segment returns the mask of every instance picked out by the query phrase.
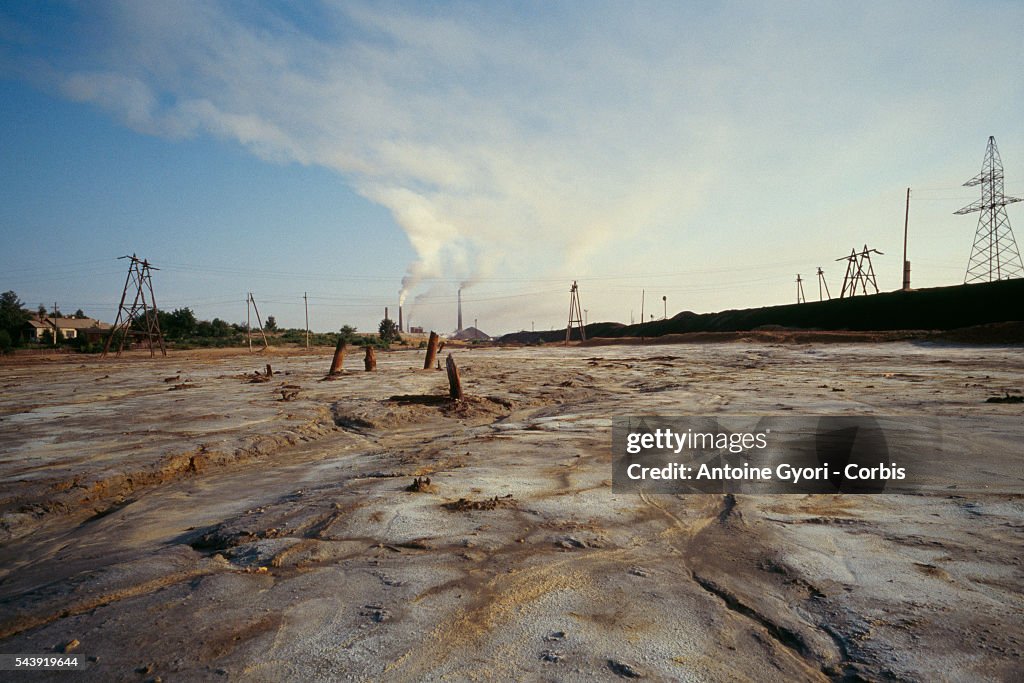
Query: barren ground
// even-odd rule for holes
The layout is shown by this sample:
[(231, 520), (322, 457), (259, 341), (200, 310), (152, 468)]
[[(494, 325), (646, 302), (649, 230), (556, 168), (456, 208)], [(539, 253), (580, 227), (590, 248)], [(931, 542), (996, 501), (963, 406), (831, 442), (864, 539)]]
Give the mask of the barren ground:
[[(1024, 496), (1022, 404), (985, 404), (987, 397), (1022, 393), (1022, 349), (908, 344), (729, 344), (456, 350), (469, 402), (450, 405), (444, 372), (420, 370), (422, 352), (379, 354), (377, 373), (363, 373), (361, 355), (349, 355), (344, 377), (321, 382), (331, 353), (178, 353), (165, 359), (33, 359), (0, 366), (0, 653), (51, 654), (76, 639), (75, 653), (95, 659), (83, 673), (37, 673), (25, 678), (81, 681), (590, 680), (1021, 680), (1024, 675)], [(916, 495), (837, 496), (614, 495), (611, 490), (610, 420), (614, 415), (861, 414), (940, 417), (965, 461), (988, 473), (985, 486), (959, 485), (955, 476)], [(251, 381), (268, 361), (277, 373), (268, 381)], [(422, 492), (405, 490), (420, 475), (432, 479)]]

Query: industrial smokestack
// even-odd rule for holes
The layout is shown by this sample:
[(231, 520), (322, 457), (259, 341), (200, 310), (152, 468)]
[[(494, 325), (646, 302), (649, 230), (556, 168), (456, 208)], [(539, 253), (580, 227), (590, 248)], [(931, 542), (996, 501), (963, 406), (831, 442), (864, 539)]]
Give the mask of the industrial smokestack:
[(461, 292), (461, 288), (459, 288), (458, 293), (458, 307), (457, 324), (457, 328), (456, 333), (461, 332), (463, 328), (462, 325), (462, 315)]
[(385, 307), (384, 316), (385, 319), (389, 319), (389, 314), (388, 307)]
[(398, 326), (398, 330), (400, 333), (404, 332), (403, 325), (403, 308), (401, 304), (399, 305)]

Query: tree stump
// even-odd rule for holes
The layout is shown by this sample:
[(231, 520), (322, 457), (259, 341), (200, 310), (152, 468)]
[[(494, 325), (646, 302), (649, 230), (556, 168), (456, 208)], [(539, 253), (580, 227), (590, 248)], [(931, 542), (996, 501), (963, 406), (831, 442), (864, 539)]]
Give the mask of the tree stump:
[(429, 337), (423, 369), (428, 371), (433, 366), (438, 350), (439, 336), (432, 330)]
[(273, 376), (273, 375), (272, 367), (270, 363), (266, 364), (266, 375), (268, 378)]
[(335, 351), (330, 371), (327, 376), (333, 376), (343, 372), (343, 363), (346, 344), (343, 338), (339, 338)]
[(372, 371), (376, 370), (376, 360), (375, 351), (372, 346), (367, 345), (365, 351), (364, 363), (365, 371)]
[(459, 372), (455, 361), (451, 353), (449, 353), (446, 360), (446, 366), (450, 389), (450, 394), (451, 398), (457, 401), (464, 401), (464, 397)]

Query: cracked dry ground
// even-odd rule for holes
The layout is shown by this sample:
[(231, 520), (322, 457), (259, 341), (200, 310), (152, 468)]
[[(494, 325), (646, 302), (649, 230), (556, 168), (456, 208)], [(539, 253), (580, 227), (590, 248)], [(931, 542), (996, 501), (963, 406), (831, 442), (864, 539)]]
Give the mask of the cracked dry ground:
[[(410, 351), (381, 355), (378, 373), (360, 373), (361, 358), (351, 358), (346, 376), (321, 382), (330, 352), (269, 357), (184, 355), (168, 359), (0, 366), (0, 453), (3, 544), (0, 548), (0, 653), (47, 653), (77, 639), (76, 653), (94, 658), (86, 672), (35, 674), (38, 679), (97, 681), (464, 680), (1020, 680), (1023, 675), (1021, 406), (984, 403), (987, 396), (1021, 392), (1021, 350), (911, 345), (778, 346), (733, 344), (455, 351), (470, 400), (461, 408), (444, 401), (444, 372), (415, 370), (423, 356)], [(985, 464), (985, 486), (934, 486), (915, 496), (615, 495), (611, 489), (610, 419), (616, 415), (795, 414), (939, 416), (966, 462)], [(288, 374), (256, 383), (247, 374), (267, 361)], [(297, 399), (282, 401), (281, 384), (300, 387)], [(417, 476), (431, 478), (416, 491), (406, 490)]]

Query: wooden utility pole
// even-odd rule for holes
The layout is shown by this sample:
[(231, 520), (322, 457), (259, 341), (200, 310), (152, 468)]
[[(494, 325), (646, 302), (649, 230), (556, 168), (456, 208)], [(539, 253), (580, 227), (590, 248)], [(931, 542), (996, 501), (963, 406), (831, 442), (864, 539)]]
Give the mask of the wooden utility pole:
[(806, 299), (804, 293), (801, 276), (798, 272), (796, 281), (797, 287), (797, 304), (806, 303)]
[(577, 281), (574, 281), (570, 289), (570, 300), (569, 317), (566, 332), (565, 346), (567, 346), (571, 339), (571, 332), (574, 322), (580, 330), (581, 342), (586, 340), (582, 311), (579, 297)]
[[(267, 339), (259, 312), (252, 293), (250, 291), (248, 301), (252, 304), (252, 308), (255, 313), (264, 344), (264, 350), (269, 349), (269, 343)], [(248, 311), (248, 305), (247, 308), (247, 322), (249, 318)], [(251, 335), (250, 337), (250, 352), (251, 350)]]
[(53, 346), (57, 346), (58, 340), (59, 331), (59, 327), (57, 321), (57, 302), (55, 301), (53, 306), (51, 318), (53, 329), (52, 339), (53, 341)]
[(306, 332), (305, 341), (305, 345), (307, 350), (309, 347), (309, 338), (310, 334), (309, 327), (308, 302), (308, 297), (306, 292), (304, 292), (305, 323)]
[(825, 280), (824, 273), (820, 265), (817, 269), (817, 273), (819, 285), (819, 301), (824, 301), (822, 288), (824, 287), (824, 294), (828, 296), (830, 301), (831, 297)]
[(246, 327), (248, 347), (251, 354), (252, 351), (251, 321), (251, 317), (250, 298), (251, 294), (247, 293), (246, 303), (247, 309), (247, 322)]
[(907, 247), (909, 216), (909, 206), (911, 189), (908, 186), (906, 197), (905, 224), (903, 248), (903, 270), (902, 289), (905, 291), (910, 289), (910, 264), (907, 258)]

